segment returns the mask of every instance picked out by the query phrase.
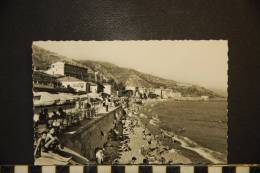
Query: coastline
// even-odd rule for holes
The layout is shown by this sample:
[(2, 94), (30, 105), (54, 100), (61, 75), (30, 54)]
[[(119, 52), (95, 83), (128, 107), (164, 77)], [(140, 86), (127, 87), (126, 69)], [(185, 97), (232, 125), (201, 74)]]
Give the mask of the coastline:
[[(97, 127), (105, 133), (104, 139), (100, 140), (94, 140), (100, 147), (104, 146), (104, 164), (143, 164), (144, 159), (148, 159), (150, 164), (199, 164), (224, 163), (218, 157), (214, 157), (218, 152), (202, 147), (188, 138), (167, 130), (160, 126), (160, 121), (159, 117), (146, 115), (141, 111), (149, 106), (154, 107), (156, 104), (168, 101), (164, 99), (150, 100), (143, 101), (142, 105), (132, 102), (129, 104), (129, 108), (125, 108), (126, 114), (126, 119), (122, 131), (124, 138), (123, 140), (112, 141), (108, 141), (106, 132), (110, 127), (106, 130), (100, 125)], [(57, 161), (57, 164), (78, 164), (82, 161), (86, 163), (92, 163), (93, 159), (86, 158), (86, 150), (92, 151), (93, 149), (94, 143), (84, 144), (88, 141), (83, 140), (82, 134), (87, 133), (88, 129), (93, 128), (101, 120), (107, 122), (107, 120), (103, 120), (106, 116), (106, 114), (110, 114), (119, 109), (115, 107), (108, 112), (86, 124), (84, 123), (79, 127), (66, 132), (63, 137), (65, 137), (63, 141), (67, 149), (74, 152), (73, 154), (80, 162), (61, 163)], [(151, 132), (152, 137), (152, 141), (149, 145), (145, 136)], [(136, 163), (131, 163), (132, 157), (136, 157)], [(47, 158), (41, 162), (49, 163), (48, 158)], [(143, 150), (149, 150), (149, 152), (143, 152)], [(165, 161), (161, 161), (163, 157)], [(133, 121), (135, 125), (132, 125)]]
[[(141, 147), (145, 148), (149, 148), (149, 144), (148, 144), (146, 139), (143, 138), (143, 131), (149, 132), (149, 130), (144, 126), (142, 122), (138, 117), (138, 116), (133, 114), (131, 118), (137, 120), (137, 125), (133, 130), (135, 131), (129, 133), (128, 136), (130, 140), (129, 141), (129, 146), (131, 149), (131, 151), (127, 151), (121, 152), (121, 158), (119, 159), (119, 163), (125, 164), (129, 164), (133, 156), (137, 158), (135, 165), (136, 164), (141, 164), (143, 163), (143, 159), (147, 158), (141, 151)], [(155, 139), (153, 140), (152, 141), (152, 146), (156, 146), (156, 144), (160, 151), (161, 150), (165, 150), (162, 155), (155, 152), (153, 152), (149, 158), (149, 164), (177, 164), (184, 163), (188, 164), (192, 163), (192, 161), (180, 153), (173, 149), (169, 149), (168, 147), (163, 144), (158, 144), (156, 139)], [(160, 161), (161, 157), (165, 158), (165, 162), (163, 163)]]
[(154, 135), (160, 135), (163, 131), (163, 134), (164, 138), (162, 139), (164, 144), (165, 145), (176, 150), (184, 156), (188, 157), (192, 162), (193, 163), (198, 164), (205, 163), (209, 164), (213, 163), (218, 164), (227, 162), (226, 161), (226, 157), (223, 161), (223, 153), (218, 152), (214, 150), (204, 147), (203, 147), (194, 141), (185, 136), (181, 133), (176, 134), (175, 132), (171, 131), (170, 131), (166, 128), (160, 125), (160, 123), (158, 117), (154, 116), (148, 116), (142, 112), (142, 109), (148, 109), (148, 113), (150, 111), (152, 115), (151, 109), (149, 110), (148, 108), (153, 108), (156, 104), (164, 102), (165, 102), (169, 101), (165, 99), (157, 99), (159, 100), (155, 100), (144, 102), (144, 103), (140, 108), (142, 113), (140, 114), (141, 120), (145, 125), (145, 127), (149, 129)]
[[(172, 132), (166, 130), (156, 123), (157, 119), (152, 120), (148, 119), (146, 115), (142, 114), (142, 110), (145, 106), (153, 104), (154, 107), (155, 104), (164, 102), (169, 100), (161, 99), (155, 100), (146, 100), (143, 105), (139, 105), (131, 102), (129, 109), (126, 109), (127, 117), (123, 131), (123, 135), (127, 137), (126, 144), (124, 140), (120, 141), (110, 141), (105, 149), (105, 164), (114, 164), (115, 162), (118, 164), (132, 164), (131, 161), (132, 157), (138, 158), (134, 164), (143, 164), (143, 160), (148, 156), (141, 152), (142, 148), (149, 148), (147, 141), (144, 137), (143, 131), (146, 131), (146, 133), (151, 133), (153, 137), (152, 146), (158, 145), (158, 141), (160, 141), (159, 146), (159, 150), (164, 150), (163, 154), (159, 154), (158, 152), (151, 152), (152, 154), (148, 158), (149, 160), (149, 164), (212, 164), (212, 163), (219, 164), (224, 162), (219, 158), (214, 156), (219, 154), (218, 152), (202, 147), (189, 139), (187, 137), (178, 135)], [(136, 121), (136, 125), (131, 128), (131, 121)], [(161, 157), (165, 158), (165, 162), (163, 163), (160, 160)], [(131, 149), (125, 151), (126, 146)]]

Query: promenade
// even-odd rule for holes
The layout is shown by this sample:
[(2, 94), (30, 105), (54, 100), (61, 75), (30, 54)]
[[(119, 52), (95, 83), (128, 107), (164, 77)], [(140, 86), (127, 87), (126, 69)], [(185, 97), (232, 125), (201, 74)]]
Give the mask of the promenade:
[(41, 156), (36, 158), (34, 164), (37, 165), (67, 165), (86, 164), (93, 163), (93, 161), (91, 161), (85, 157), (82, 153), (73, 149), (73, 147), (67, 146), (66, 142), (67, 143), (71, 143), (70, 144), (74, 142), (73, 140), (74, 136), (77, 136), (88, 131), (88, 129), (96, 126), (96, 124), (108, 115), (120, 108), (122, 106), (111, 107), (113, 106), (109, 107), (108, 112), (107, 112), (105, 108), (99, 109), (99, 112), (97, 112), (96, 116), (89, 119), (87, 119), (81, 120), (79, 125), (77, 126), (73, 126), (66, 129), (59, 136), (59, 140), (63, 146), (63, 147), (62, 151), (65, 152), (70, 155), (69, 159), (63, 159), (65, 158), (56, 153), (51, 152), (42, 152)]

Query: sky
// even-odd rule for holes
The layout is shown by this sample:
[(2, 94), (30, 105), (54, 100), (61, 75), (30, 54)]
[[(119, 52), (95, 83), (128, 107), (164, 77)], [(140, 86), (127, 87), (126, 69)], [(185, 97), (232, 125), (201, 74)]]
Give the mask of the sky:
[(161, 77), (181, 82), (200, 85), (208, 88), (217, 89), (225, 91), (227, 90), (227, 82), (228, 78), (227, 74), (228, 66), (228, 42), (225, 40), (209, 40), (193, 41), (189, 40), (177, 41), (168, 41), (163, 41), (39, 41), (32, 43), (41, 47), (64, 56), (78, 60), (87, 60), (106, 61), (122, 67), (132, 68), (142, 72), (152, 74)]

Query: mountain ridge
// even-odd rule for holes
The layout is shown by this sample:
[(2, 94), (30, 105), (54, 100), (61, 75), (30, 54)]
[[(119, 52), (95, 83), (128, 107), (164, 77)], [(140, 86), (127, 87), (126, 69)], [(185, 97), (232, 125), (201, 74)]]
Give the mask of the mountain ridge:
[(121, 67), (109, 62), (90, 60), (75, 60), (58, 54), (42, 48), (38, 46), (34, 45), (32, 47), (33, 53), (32, 55), (33, 65), (39, 69), (45, 70), (53, 63), (59, 61), (63, 61), (71, 63), (78, 65), (85, 66), (92, 71), (96, 71), (102, 74), (107, 78), (117, 83), (121, 83), (124, 85), (131, 85), (139, 87), (147, 87), (160, 88), (158, 87), (170, 88), (175, 91), (180, 92), (185, 96), (196, 96), (207, 95), (211, 97), (222, 97), (222, 96), (210, 90), (203, 87), (197, 85), (183, 86), (179, 85), (177, 81), (167, 79), (138, 71), (134, 69)]

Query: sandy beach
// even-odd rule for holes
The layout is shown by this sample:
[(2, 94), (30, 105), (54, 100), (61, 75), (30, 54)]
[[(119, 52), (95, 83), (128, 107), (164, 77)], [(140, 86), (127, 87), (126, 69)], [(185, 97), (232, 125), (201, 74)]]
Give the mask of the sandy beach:
[[(151, 134), (152, 138), (151, 144), (148, 144), (148, 142), (145, 136), (151, 132), (147, 129), (139, 118), (140, 114), (133, 114), (132, 112), (128, 112), (128, 117), (125, 123), (125, 125), (124, 134), (125, 134), (129, 137), (128, 144), (131, 150), (125, 151), (121, 151), (120, 154), (121, 156), (119, 160), (119, 163), (131, 163), (131, 160), (133, 156), (137, 159), (135, 163), (136, 164), (141, 164), (143, 163), (143, 159), (148, 159), (150, 164), (166, 164), (171, 163), (169, 164), (187, 163), (185, 164), (191, 163), (191, 160), (186, 157), (178, 152), (178, 150), (163, 145), (158, 137)], [(131, 129), (130, 124), (131, 122), (135, 122), (137, 124)], [(146, 151), (148, 152), (142, 152), (142, 150)]]

